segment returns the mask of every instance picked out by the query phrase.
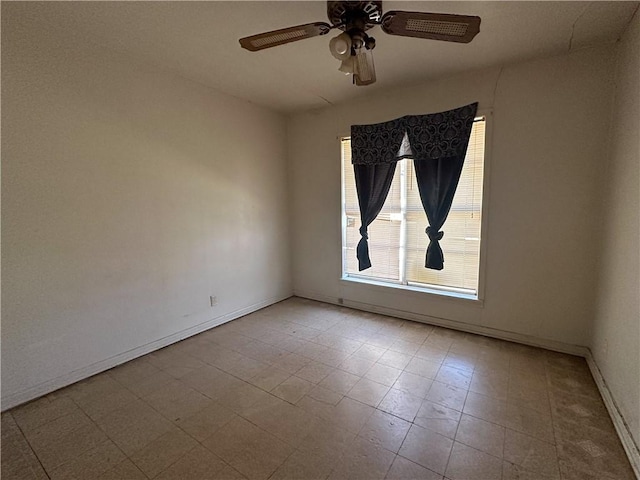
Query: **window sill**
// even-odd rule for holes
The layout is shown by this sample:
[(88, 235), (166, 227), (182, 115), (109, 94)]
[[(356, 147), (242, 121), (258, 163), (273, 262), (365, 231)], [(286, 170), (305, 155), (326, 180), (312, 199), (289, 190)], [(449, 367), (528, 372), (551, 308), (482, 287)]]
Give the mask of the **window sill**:
[(468, 303), (477, 306), (483, 306), (483, 300), (472, 294), (468, 294), (419, 286), (398, 284), (379, 281), (359, 277), (343, 276), (341, 281), (357, 284), (362, 284), (368, 286), (380, 287), (420, 293), (440, 299)]

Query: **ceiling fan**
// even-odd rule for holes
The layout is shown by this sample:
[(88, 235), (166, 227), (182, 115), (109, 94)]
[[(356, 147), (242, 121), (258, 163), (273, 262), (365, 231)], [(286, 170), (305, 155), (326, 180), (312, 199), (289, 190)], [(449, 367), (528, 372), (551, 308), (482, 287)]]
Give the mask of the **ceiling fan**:
[(330, 40), (330, 53), (341, 62), (339, 70), (347, 74), (353, 74), (353, 83), (357, 85), (369, 85), (376, 81), (372, 52), (376, 40), (365, 32), (378, 24), (386, 34), (462, 43), (469, 43), (478, 34), (481, 19), (477, 16), (399, 11), (392, 11), (382, 14), (382, 1), (327, 1), (327, 15), (331, 23), (315, 22), (271, 31), (239, 39), (241, 46), (250, 51), (256, 51), (326, 34), (334, 28), (344, 31)]

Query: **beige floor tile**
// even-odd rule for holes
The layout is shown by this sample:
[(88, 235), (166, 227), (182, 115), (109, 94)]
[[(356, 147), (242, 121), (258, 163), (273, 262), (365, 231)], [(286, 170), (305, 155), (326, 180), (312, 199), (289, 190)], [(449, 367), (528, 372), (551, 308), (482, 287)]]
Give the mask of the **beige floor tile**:
[(24, 431), (25, 436), (33, 448), (38, 451), (44, 447), (48, 446), (55, 442), (59, 439), (66, 436), (79, 429), (90, 427), (94, 425), (91, 419), (83, 412), (79, 408), (72, 413), (58, 418), (33, 429)]
[(228, 370), (228, 373), (243, 380), (247, 381), (265, 371), (270, 366), (266, 363), (246, 356), (235, 362), (234, 366)]
[(612, 431), (604, 431), (583, 425), (569, 432), (566, 431), (558, 435), (558, 443), (557, 447), (559, 458), (570, 461), (569, 465), (582, 466), (584, 470), (596, 473), (602, 476), (610, 475), (620, 479), (634, 478), (625, 453), (620, 443), (616, 438)]
[(464, 413), (499, 425), (506, 426), (507, 422), (507, 407), (506, 402), (497, 400), (491, 397), (475, 393), (470, 391), (467, 395), (463, 410)]
[(326, 479), (330, 474), (334, 467), (334, 461), (325, 457), (318, 456), (308, 452), (298, 450), (291, 455), (274, 473), (268, 480), (319, 480)]
[(110, 470), (120, 463), (125, 460), (125, 456), (119, 448), (113, 443), (108, 440), (98, 446), (82, 454), (71, 461), (64, 464), (49, 472), (51, 480), (63, 480), (74, 479), (78, 480), (94, 478)]
[(311, 359), (297, 353), (290, 353), (285, 356), (281, 358), (274, 362), (274, 366), (275, 365), (284, 370), (292, 374), (294, 374), (303, 367), (309, 363)]
[(370, 368), (367, 372), (364, 377), (374, 381), (381, 384), (391, 387), (396, 381), (402, 372), (402, 370), (389, 366), (378, 363)]
[(558, 475), (559, 469), (558, 465), (556, 447), (552, 444), (548, 443), (506, 428), (504, 455), (504, 460), (517, 465), (529, 471), (549, 476)]
[(98, 428), (95, 424), (90, 424), (74, 430), (66, 434), (49, 440), (45, 443), (31, 444), (39, 460), (48, 472), (59, 466), (74, 459), (85, 452), (103, 443), (108, 439), (104, 432)]
[(74, 400), (79, 401), (87, 397), (92, 397), (96, 396), (107, 395), (117, 390), (121, 389), (123, 385), (114, 379), (111, 375), (111, 369), (110, 371), (95, 375), (87, 379), (83, 380), (64, 389), (63, 392)]
[(11, 410), (11, 413), (16, 422), (25, 433), (27, 433), (45, 424), (64, 416), (78, 412), (79, 408), (71, 398), (63, 397), (52, 400), (48, 397), (44, 397), (31, 402)]
[(217, 430), (238, 416), (228, 408), (217, 403), (212, 404), (188, 417), (181, 417), (174, 423), (180, 428), (197, 440), (201, 442), (213, 435)]
[(336, 343), (330, 346), (335, 349), (349, 354), (350, 356), (357, 351), (363, 345), (362, 342), (357, 341), (342, 337), (338, 337)]
[[(557, 480), (561, 477), (557, 475), (544, 475), (538, 472), (533, 472), (525, 470), (524, 468), (503, 460), (502, 480)], [(588, 480), (587, 477), (579, 477), (583, 480)]]
[(459, 443), (455, 442), (452, 450), (450, 459), (446, 469), (445, 477), (452, 480), (473, 480), (477, 479), (488, 480), (501, 480), (502, 476), (502, 460), (475, 449)]
[(367, 339), (366, 343), (375, 346), (382, 348), (386, 350), (394, 343), (395, 339), (394, 337), (387, 335), (383, 333), (382, 329), (377, 331), (377, 333), (370, 334)]
[(507, 400), (508, 385), (508, 376), (504, 374), (485, 375), (477, 372), (475, 372), (471, 381), (469, 388), (470, 391), (500, 400), (505, 401)]
[(130, 458), (140, 470), (144, 472), (149, 478), (153, 478), (196, 446), (197, 442), (191, 437), (178, 428), (175, 428), (156, 439), (137, 452), (130, 456)]
[[(476, 353), (468, 353), (461, 350), (465, 350), (460, 347), (461, 351), (455, 352), (457, 351), (450, 350), (442, 362), (443, 366), (449, 367), (473, 373), (475, 369), (476, 356), (477, 357)], [(454, 348), (455, 344), (451, 346)]]
[(214, 400), (220, 398), (230, 391), (240, 387), (246, 383), (212, 366), (206, 366), (188, 374), (181, 378), (181, 382)]
[(114, 467), (97, 477), (97, 480), (146, 480), (148, 477), (137, 467), (129, 459), (125, 459)]
[(223, 427), (219, 431), (204, 442), (204, 446), (248, 478), (252, 479), (266, 479), (283, 463), (294, 450), (294, 448), (244, 419), (236, 418)]
[(414, 423), (428, 429), (443, 435), (451, 439), (454, 439), (457, 431), (461, 414), (459, 411), (432, 402), (428, 400), (424, 400), (415, 418)]
[(427, 469), (411, 461), (400, 456), (397, 456), (394, 461), (386, 477), (386, 480), (441, 480), (443, 479), (442, 475)]
[[(342, 399), (344, 395), (320, 386), (316, 386), (306, 394), (313, 399), (328, 405), (337, 405)], [(300, 402), (297, 403), (300, 405)]]
[(247, 477), (243, 475), (231, 466), (227, 466), (222, 470), (213, 475), (213, 480), (247, 480)]
[(425, 397), (431, 387), (433, 381), (422, 376), (405, 371), (399, 375), (399, 376), (393, 386), (394, 389), (399, 389), (422, 399)]
[(260, 402), (270, 397), (271, 395), (263, 390), (248, 383), (244, 382), (240, 386), (231, 389), (217, 399), (217, 403), (227, 407), (236, 413), (241, 414), (247, 409)]
[(442, 364), (435, 362), (416, 357), (414, 357), (408, 364), (403, 371), (418, 375), (430, 379), (434, 379), (436, 376)]
[(509, 428), (545, 441), (549, 443), (555, 443), (555, 439), (553, 425), (551, 417), (545, 414), (542, 414), (537, 411), (519, 405), (507, 404), (506, 411), (506, 426)]
[(332, 415), (331, 420), (352, 432), (358, 433), (369, 417), (374, 412), (374, 408), (368, 405), (348, 397), (344, 397), (332, 410)]
[(169, 346), (158, 351), (152, 353), (147, 356), (147, 361), (151, 364), (173, 377), (178, 379), (191, 372), (205, 366), (203, 362), (192, 356), (181, 353), (173, 348), (173, 346)]
[(572, 458), (566, 459), (559, 459), (560, 477), (556, 477), (552, 477), (551, 480), (555, 480), (559, 478), (563, 480), (638, 480), (629, 465), (626, 474), (621, 475), (620, 472), (621, 467), (619, 466), (612, 471), (600, 471), (595, 469), (587, 463), (582, 462), (581, 460)]
[(458, 369), (443, 365), (438, 372), (434, 380), (458, 388), (468, 390), (471, 382), (472, 373), (467, 371)]
[(97, 424), (124, 453), (129, 455), (143, 448), (149, 443), (168, 431), (172, 429), (172, 423), (166, 419), (147, 404), (139, 400), (96, 420)]
[(275, 366), (269, 365), (258, 373), (247, 380), (247, 382), (264, 390), (269, 391), (273, 389), (289, 378), (291, 375), (287, 372)]
[(290, 403), (295, 404), (311, 390), (314, 388), (314, 384), (298, 377), (293, 376), (280, 384), (271, 391), (272, 394)]
[(509, 372), (509, 360), (508, 356), (496, 355), (494, 351), (489, 351), (480, 354), (476, 360), (475, 365), (474, 373), (485, 375), (490, 375), (499, 374), (508, 376)]
[(249, 409), (242, 416), (267, 432), (295, 447), (299, 444), (320, 421), (320, 419), (303, 409), (295, 406), (277, 397), (271, 397), (270, 399), (260, 403)]
[(191, 388), (179, 381), (175, 380), (166, 385), (161, 389), (142, 399), (171, 421), (176, 421), (181, 418), (190, 416), (199, 411), (209, 406), (213, 403), (211, 399)]
[[(335, 407), (345, 398), (336, 393), (326, 389), (322, 389), (319, 396), (323, 396), (327, 394), (335, 396), (333, 401), (322, 399), (319, 400), (309, 395), (313, 392), (317, 392), (321, 387), (316, 387), (307, 395), (306, 395), (299, 400), (296, 405), (307, 412), (327, 421), (334, 422)], [(335, 397), (341, 397), (338, 399)]]
[(245, 358), (245, 356), (234, 350), (232, 346), (227, 347), (216, 344), (212, 344), (199, 353), (199, 358), (205, 362), (227, 373), (235, 367), (238, 362)]
[(365, 344), (357, 350), (354, 354), (355, 356), (363, 358), (376, 362), (380, 359), (387, 349), (379, 347), (373, 345)]
[(347, 394), (348, 397), (371, 406), (376, 407), (386, 395), (390, 389), (390, 387), (365, 378), (359, 380)]
[(415, 352), (415, 357), (435, 363), (442, 364), (447, 355), (448, 348), (441, 348), (436, 345), (430, 344), (426, 342)]
[(329, 350), (329, 347), (312, 342), (307, 342), (304, 349), (296, 353), (310, 359), (317, 361), (321, 358), (323, 354)]
[(386, 412), (410, 422), (413, 422), (416, 415), (422, 403), (422, 399), (404, 391), (392, 388), (383, 399), (378, 406), (378, 409)]
[(331, 348), (328, 349), (316, 358), (319, 362), (332, 367), (337, 367), (352, 354), (345, 352), (341, 351)]
[(407, 435), (399, 452), (400, 455), (428, 469), (440, 474), (444, 474), (453, 444), (452, 440), (435, 432), (416, 425), (412, 425)]
[(375, 410), (360, 431), (358, 436), (376, 445), (392, 452), (397, 453), (411, 425), (411, 423), (379, 410)]
[(458, 429), (455, 438), (456, 441), (499, 458), (503, 457), (504, 442), (505, 436), (505, 428), (495, 424), (464, 414), (463, 414), (460, 420)]
[(116, 367), (108, 371), (108, 375), (119, 383), (127, 387), (138, 383), (160, 371), (160, 369), (148, 362), (146, 357), (141, 357)]
[(350, 449), (356, 435), (341, 426), (334, 423), (326, 422), (322, 422), (315, 425), (304, 439), (300, 443), (298, 447), (300, 451), (308, 452), (316, 456), (325, 457), (335, 463), (339, 460), (346, 451)]
[(1, 451), (1, 471), (4, 476), (8, 478), (36, 480), (43, 480), (48, 478), (41, 464), (33, 451), (27, 442), (12, 416), (8, 413), (2, 413), (2, 439), (0, 443)]
[(359, 376), (363, 376), (376, 362), (375, 360), (356, 355), (354, 354), (342, 362), (338, 367), (340, 369)]
[(389, 348), (390, 351), (395, 352), (412, 357), (417, 352), (421, 345), (421, 343), (415, 342), (411, 342), (400, 338), (394, 341), (394, 342)]
[(346, 452), (329, 477), (332, 480), (342, 479), (349, 480), (367, 480), (384, 479), (396, 456), (394, 453), (377, 446), (363, 439), (356, 439), (349, 450)]
[(390, 349), (385, 352), (380, 358), (377, 363), (388, 366), (393, 367), (397, 369), (402, 370), (407, 366), (413, 356), (393, 350), (389, 347)]
[(138, 382), (127, 385), (127, 389), (140, 398), (154, 393), (164, 388), (164, 386), (168, 384), (174, 380), (174, 377), (170, 375), (164, 370), (160, 370), (156, 372)]
[(192, 449), (178, 460), (173, 463), (155, 478), (158, 480), (185, 480), (189, 479), (198, 480), (207, 480), (219, 478), (219, 475), (227, 466), (219, 457), (200, 445)]
[(340, 370), (335, 370), (319, 383), (319, 386), (333, 391), (343, 395), (347, 394), (360, 379), (359, 376)]
[(243, 358), (250, 358), (256, 361), (268, 361), (287, 354), (285, 350), (277, 348), (272, 344), (253, 339), (249, 342), (238, 346), (231, 347), (235, 352), (240, 353), (243, 357), (238, 357), (239, 363), (242, 363)]
[(319, 383), (335, 370), (335, 368), (321, 363), (319, 362), (313, 361), (308, 364), (304, 366), (296, 372), (296, 376), (303, 379), (315, 384)]
[(87, 415), (94, 420), (113, 411), (123, 407), (137, 399), (136, 395), (128, 389), (123, 387), (111, 393), (103, 395), (96, 395), (76, 400), (76, 402)]
[(438, 381), (433, 381), (428, 393), (425, 397), (425, 399), (462, 412), (464, 406), (467, 394), (467, 390), (450, 385), (445, 384)]

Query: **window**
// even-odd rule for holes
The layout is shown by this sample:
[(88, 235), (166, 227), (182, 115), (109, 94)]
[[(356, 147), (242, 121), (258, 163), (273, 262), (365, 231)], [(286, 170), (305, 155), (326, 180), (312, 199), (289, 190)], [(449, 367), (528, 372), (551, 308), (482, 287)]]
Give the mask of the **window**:
[(369, 227), (369, 248), (372, 267), (359, 273), (356, 255), (356, 247), (360, 239), (359, 229), (361, 224), (351, 157), (350, 138), (342, 138), (343, 186), (343, 239), (342, 243), (343, 263), (343, 278), (347, 279), (378, 282), (397, 287), (406, 287), (474, 299), (478, 299), (479, 277), (486, 118), (475, 118), (463, 169), (450, 212), (443, 228), (444, 237), (440, 242), (445, 258), (444, 269), (440, 271), (424, 268), (425, 256), (429, 241), (425, 232), (428, 222), (420, 200), (412, 160), (407, 158), (398, 162), (392, 185), (383, 208), (377, 218)]

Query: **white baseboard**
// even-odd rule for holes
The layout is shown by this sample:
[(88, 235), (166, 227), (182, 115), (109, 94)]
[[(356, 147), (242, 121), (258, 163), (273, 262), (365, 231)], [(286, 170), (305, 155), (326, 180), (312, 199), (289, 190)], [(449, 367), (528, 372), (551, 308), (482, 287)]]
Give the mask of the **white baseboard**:
[(528, 335), (447, 319), (420, 314), (346, 299), (341, 299), (314, 293), (295, 290), (293, 295), (310, 299), (374, 313), (378, 313), (390, 316), (448, 328), (469, 333), (473, 333), (494, 338), (511, 341), (522, 344), (543, 348), (554, 351), (585, 357), (588, 351), (587, 347), (547, 339), (543, 339)]
[(79, 369), (33, 386), (21, 391), (2, 396), (0, 408), (4, 411), (77, 382), (154, 351), (230, 321), (246, 315), (283, 300), (288, 299), (290, 295), (273, 297), (209, 320), (162, 338)]
[(640, 479), (640, 450), (638, 446), (635, 442), (627, 424), (618, 408), (616, 403), (598, 366), (590, 350), (587, 350), (585, 357), (593, 378), (597, 386), (617, 432), (632, 467), (637, 478)]

